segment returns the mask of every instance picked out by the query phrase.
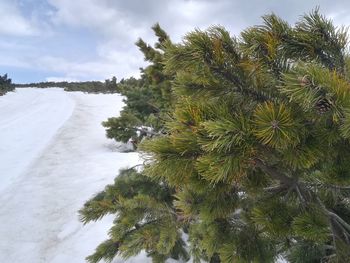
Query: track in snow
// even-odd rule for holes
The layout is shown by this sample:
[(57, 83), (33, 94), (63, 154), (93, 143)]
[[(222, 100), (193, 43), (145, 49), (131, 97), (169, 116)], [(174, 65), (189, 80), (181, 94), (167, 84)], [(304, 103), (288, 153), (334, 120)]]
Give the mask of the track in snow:
[[(108, 217), (99, 222), (85, 226), (78, 222), (77, 210), (95, 193), (101, 190), (107, 183), (111, 183), (120, 168), (131, 166), (139, 162), (137, 153), (121, 153), (111, 150), (116, 145), (104, 137), (104, 130), (100, 123), (108, 117), (116, 115), (122, 108), (122, 98), (118, 95), (84, 94), (79, 92), (69, 93), (59, 89), (19, 89), (0, 98), (0, 228), (0, 262), (7, 263), (20, 262), (33, 263), (50, 262), (54, 263), (85, 262), (84, 258), (92, 252), (97, 245), (106, 238), (107, 229), (111, 226), (112, 218)], [(150, 262), (141, 255), (137, 258), (128, 260), (128, 262)], [(126, 262), (118, 259), (114, 262)]]

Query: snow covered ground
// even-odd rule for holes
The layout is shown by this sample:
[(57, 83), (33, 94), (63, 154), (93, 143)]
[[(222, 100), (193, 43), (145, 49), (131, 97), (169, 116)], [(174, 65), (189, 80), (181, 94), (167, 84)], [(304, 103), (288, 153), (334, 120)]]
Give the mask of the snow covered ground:
[[(113, 141), (106, 139), (100, 122), (111, 116), (116, 116), (122, 107), (122, 99), (119, 95), (85, 94), (80, 92), (68, 93), (60, 89), (19, 89), (0, 98), (0, 238), (0, 263), (35, 263), (48, 262), (56, 263), (85, 262), (84, 258), (93, 252), (95, 247), (105, 239), (113, 218), (109, 217), (100, 222), (83, 226), (78, 220), (77, 210), (95, 193), (103, 189), (106, 184), (111, 183), (120, 168), (134, 165), (140, 162), (137, 153), (121, 153), (116, 150), (117, 146)], [(128, 262), (151, 262), (142, 255), (127, 261)], [(125, 262), (117, 258), (114, 262)]]

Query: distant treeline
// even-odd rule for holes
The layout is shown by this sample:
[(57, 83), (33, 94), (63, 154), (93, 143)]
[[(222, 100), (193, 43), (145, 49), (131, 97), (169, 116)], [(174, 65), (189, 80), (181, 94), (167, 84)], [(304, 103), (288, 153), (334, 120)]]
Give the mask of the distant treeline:
[(57, 87), (64, 88), (65, 91), (81, 91), (91, 93), (113, 93), (117, 92), (117, 81), (116, 77), (112, 77), (111, 79), (106, 79), (104, 82), (100, 81), (93, 81), (73, 82), (69, 82), (65, 81), (59, 82), (52, 82), (54, 81), (46, 82), (31, 83), (23, 84), (14, 84), (15, 87), (24, 88), (29, 87), (44, 88), (48, 88)]

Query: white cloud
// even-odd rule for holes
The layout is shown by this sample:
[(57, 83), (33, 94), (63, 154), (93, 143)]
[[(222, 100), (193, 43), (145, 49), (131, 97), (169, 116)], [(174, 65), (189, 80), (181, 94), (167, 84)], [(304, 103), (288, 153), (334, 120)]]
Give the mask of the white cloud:
[(108, 9), (104, 3), (106, 1), (86, 0), (77, 0), (73, 1), (69, 0), (48, 0), (49, 3), (56, 8), (56, 12), (54, 12), (52, 19), (54, 23), (59, 24), (64, 24), (72, 26), (84, 26), (99, 27), (101, 23), (105, 23), (110, 21), (115, 15), (116, 11), (112, 9)]
[(153, 43), (155, 38), (150, 27), (155, 23), (159, 21), (169, 33), (171, 37), (177, 41), (188, 31), (193, 29), (195, 24), (204, 27), (211, 25), (205, 15), (217, 12), (221, 8), (226, 8), (211, 2), (193, 1), (174, 1), (176, 0), (162, 1), (153, 0), (147, 1), (128, 1), (96, 0), (47, 0), (56, 9), (51, 15), (52, 22), (57, 26), (63, 25), (71, 28), (88, 30), (92, 33), (99, 39), (95, 50), (97, 54), (96, 60), (83, 63), (68, 62), (66, 58), (63, 62), (58, 57), (54, 58), (55, 62), (51, 61), (52, 57), (48, 57), (40, 59), (40, 63), (47, 64), (49, 69), (59, 72), (64, 72), (65, 76), (69, 76), (74, 75), (75, 77), (94, 76), (101, 78), (105, 78), (115, 74), (118, 78), (139, 75), (139, 68), (145, 65), (142, 54), (134, 44), (139, 37), (142, 37), (146, 42)]
[[(136, 40), (140, 37), (150, 44), (154, 43), (155, 37), (150, 27), (157, 22), (166, 30), (175, 42), (179, 42), (184, 35), (195, 28), (204, 29), (211, 25), (221, 24), (234, 34), (251, 25), (261, 23), (261, 15), (274, 12), (293, 24), (300, 14), (309, 11), (317, 5), (321, 5), (321, 10), (332, 17), (338, 24), (349, 23), (350, 18), (345, 11), (350, 10), (350, 5), (340, 0), (335, 0), (331, 3), (325, 0), (303, 1), (288, 0), (267, 2), (262, 0), (243, 1), (221, 0), (216, 1), (206, 0), (169, 0), (165, 1), (153, 0), (142, 1), (138, 0), (119, 1), (113, 0), (0, 0), (0, 34), (32, 35), (38, 33), (39, 24), (41, 31), (32, 42), (23, 43), (28, 47), (22, 47), (22, 43), (15, 38), (8, 43), (0, 41), (0, 54), (3, 58), (0, 65), (17, 65), (25, 68), (29, 67), (48, 72), (52, 71), (52, 76), (57, 76), (74, 79), (104, 79), (115, 75), (119, 78), (139, 75), (139, 67), (144, 66), (143, 56), (134, 44)], [(25, 19), (16, 4), (22, 2), (31, 2), (33, 11), (29, 14), (30, 19)], [(41, 3), (49, 8), (35, 8)], [(46, 15), (38, 14), (39, 10)]]
[[(119, 78), (124, 77), (136, 76), (139, 74), (138, 71), (134, 71), (130, 64), (117, 63), (114, 61), (105, 61), (107, 60), (99, 61), (92, 61), (80, 62), (70, 61), (66, 59), (59, 57), (45, 56), (40, 58), (33, 62), (32, 66), (42, 69), (62, 74), (64, 79), (73, 79), (77, 80), (82, 79), (99, 80), (103, 80), (107, 78), (110, 78), (115, 75)], [(120, 53), (120, 57), (123, 57), (124, 55)], [(121, 58), (121, 60), (125, 60), (125, 58)]]
[(48, 77), (47, 76), (46, 81), (51, 82), (64, 82), (62, 81), (71, 82), (76, 82), (80, 80), (72, 78), (66, 77)]
[(16, 5), (16, 1), (10, 1), (2, 0), (0, 3), (0, 35), (26, 36), (35, 35), (39, 33), (38, 29), (28, 20), (22, 16), (19, 9)]

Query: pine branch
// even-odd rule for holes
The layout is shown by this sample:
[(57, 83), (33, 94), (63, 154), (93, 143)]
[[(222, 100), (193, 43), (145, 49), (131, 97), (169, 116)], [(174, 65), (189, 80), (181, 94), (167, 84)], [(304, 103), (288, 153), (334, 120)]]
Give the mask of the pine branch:
[(287, 176), (280, 172), (276, 169), (265, 164), (262, 160), (255, 158), (253, 161), (255, 166), (259, 168), (266, 174), (270, 176), (274, 179), (281, 182), (285, 185), (292, 185), (296, 183), (296, 180), (293, 178)]
[[(316, 200), (325, 213), (330, 219), (331, 223), (331, 230), (333, 235), (333, 242), (336, 249), (337, 251), (336, 244), (336, 238), (345, 241), (346, 244), (350, 245), (350, 225), (338, 215), (327, 208), (324, 204), (319, 198), (320, 197), (316, 196)], [(332, 224), (333, 221), (338, 227), (339, 228), (334, 228), (336, 227)], [(341, 231), (341, 233), (338, 232)]]
[(303, 195), (301, 191), (300, 190), (299, 186), (297, 184), (295, 188), (295, 189), (300, 200), (303, 205), (305, 205), (306, 201), (306, 200)]
[(349, 236), (350, 230), (350, 225), (341, 218), (340, 216), (333, 212), (327, 209), (327, 212), (330, 217), (333, 218), (340, 223), (342, 227), (344, 227), (348, 232), (349, 230), (348, 234)]
[[(337, 221), (350, 233), (350, 225), (340, 217), (340, 216), (328, 209), (320, 199), (314, 192), (310, 192), (304, 185), (300, 184), (297, 183), (297, 188), (302, 190), (304, 192), (308, 193), (309, 196), (315, 196), (315, 199), (321, 208), (322, 208), (326, 215), (327, 215), (331, 218), (336, 220)], [(306, 200), (310, 202), (311, 201), (308, 197), (308, 199), (305, 199), (305, 196), (301, 194), (300, 195), (300, 199), (304, 202)]]
[(152, 107), (156, 112), (157, 113), (158, 113), (162, 110), (160, 108), (149, 102), (146, 102), (146, 104)]
[(283, 184), (279, 184), (281, 185), (266, 187), (262, 189), (265, 191), (271, 193), (277, 193), (286, 189), (286, 186)]
[(308, 185), (315, 187), (325, 188), (329, 188), (333, 189), (338, 190), (350, 191), (350, 186), (343, 186), (327, 184), (317, 183), (308, 183)]

